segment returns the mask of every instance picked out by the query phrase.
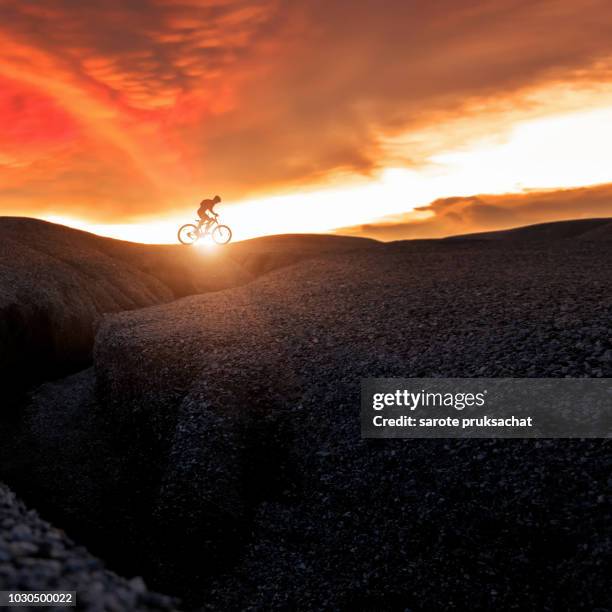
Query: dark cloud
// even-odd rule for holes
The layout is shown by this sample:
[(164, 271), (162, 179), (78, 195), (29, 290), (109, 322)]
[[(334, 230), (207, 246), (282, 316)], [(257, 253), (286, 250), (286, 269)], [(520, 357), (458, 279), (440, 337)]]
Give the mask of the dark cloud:
[[(372, 237), (382, 240), (391, 240), (425, 238), (434, 238), (478, 232), (499, 230), (550, 221), (602, 217), (612, 217), (612, 184), (586, 188), (523, 193), (497, 196), (485, 195), (462, 198), (458, 197), (439, 199), (427, 206), (417, 208), (416, 212), (387, 218), (375, 223), (339, 229), (337, 233)], [(419, 213), (430, 213), (427, 219), (419, 218)]]

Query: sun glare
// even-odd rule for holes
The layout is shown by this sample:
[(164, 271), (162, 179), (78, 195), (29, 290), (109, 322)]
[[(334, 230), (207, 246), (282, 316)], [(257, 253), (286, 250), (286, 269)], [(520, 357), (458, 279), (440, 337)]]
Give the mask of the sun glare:
[(209, 235), (204, 236), (194, 243), (194, 246), (200, 250), (206, 252), (210, 252), (216, 249), (217, 245), (212, 239)]

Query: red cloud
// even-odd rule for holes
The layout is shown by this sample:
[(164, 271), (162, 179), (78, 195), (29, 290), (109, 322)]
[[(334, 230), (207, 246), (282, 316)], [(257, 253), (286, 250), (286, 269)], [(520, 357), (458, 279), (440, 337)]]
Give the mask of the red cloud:
[(0, 76), (0, 116), (2, 120), (2, 129), (0, 133), (0, 150), (15, 154), (26, 154), (50, 147), (64, 144), (74, 139), (78, 133), (78, 127), (70, 115), (64, 111), (54, 99), (37, 89), (11, 79)]

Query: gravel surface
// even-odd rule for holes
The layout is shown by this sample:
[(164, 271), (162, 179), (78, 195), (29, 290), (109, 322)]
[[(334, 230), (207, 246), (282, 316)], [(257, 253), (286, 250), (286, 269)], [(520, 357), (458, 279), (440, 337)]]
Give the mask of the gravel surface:
[[(142, 578), (124, 579), (105, 569), (103, 563), (67, 537), (65, 533), (53, 527), (39, 518), (35, 512), (26, 508), (6, 486), (0, 484), (0, 589), (5, 590), (56, 590), (77, 591), (77, 609), (96, 611), (120, 612), (130, 610), (174, 610), (176, 602), (170, 598), (149, 591)], [(25, 606), (5, 609), (26, 610)], [(64, 611), (67, 608), (45, 608)]]
[(267, 275), (246, 286), (106, 318), (96, 339), (95, 362), (100, 408), (137, 474), (146, 474), (157, 543), (155, 585), (179, 588), (191, 602), (205, 602), (210, 609), (412, 609), (602, 610), (612, 608), (608, 570), (612, 548), (610, 492), (612, 464), (609, 441), (433, 440), (361, 440), (359, 430), (359, 381), (365, 376), (612, 377), (612, 243), (567, 240), (522, 244), (464, 240), (404, 243), (315, 259)]
[(0, 381), (5, 391), (19, 390), (33, 382), (56, 377), (82, 367), (90, 360), (97, 321), (102, 313), (137, 308), (170, 301), (179, 296), (238, 285), (251, 280), (253, 275), (229, 257), (205, 256), (197, 250), (177, 247), (140, 245), (113, 240), (33, 219), (1, 217), (0, 225)]
[[(147, 567), (149, 553), (154, 553), (154, 568), (163, 567), (158, 540), (150, 536), (160, 519), (150, 520), (150, 486), (158, 486), (158, 468), (136, 472), (132, 453), (117, 452), (115, 425), (109, 427), (105, 411), (98, 408), (94, 373), (91, 369), (39, 387), (26, 399), (22, 389), (36, 380), (51, 378), (88, 362), (98, 321), (103, 313), (167, 302), (183, 295), (212, 291), (246, 283), (256, 275), (312, 256), (315, 251), (327, 252), (369, 247), (375, 241), (327, 236), (294, 236), (279, 240), (250, 241), (216, 252), (169, 246), (147, 246), (116, 241), (32, 219), (0, 218), (0, 376), (5, 392), (5, 405), (17, 405), (18, 411), (0, 410), (0, 480), (7, 480), (32, 504), (57, 524), (68, 527), (78, 540), (90, 544), (122, 574), (132, 575)], [(4, 555), (5, 570), (17, 572), (25, 588), (38, 580), (34, 562)], [(117, 579), (118, 599), (105, 599), (109, 609), (133, 609), (135, 599), (125, 599), (121, 593), (121, 581)], [(97, 572), (81, 572), (78, 583), (83, 590), (100, 590)], [(93, 597), (82, 600), (93, 609), (99, 609)], [(245, 504), (236, 496), (236, 508)], [(5, 537), (0, 521), (0, 542)], [(170, 564), (167, 575), (172, 575), (174, 564)], [(228, 533), (232, 532), (231, 521), (226, 524)], [(215, 495), (222, 495), (221, 484)], [(170, 478), (168, 488), (176, 483)]]
[(31, 383), (57, 378), (89, 365), (97, 322), (102, 314), (149, 306), (188, 295), (220, 290), (244, 284), (260, 274), (311, 256), (314, 251), (345, 250), (378, 244), (367, 239), (326, 236), (294, 236), (251, 240), (215, 250), (166, 245), (143, 245), (104, 238), (67, 227), (27, 218), (0, 217), (0, 382), (5, 390), (14, 390), (17, 394)]
[[(134, 546), (130, 536), (135, 530), (132, 508), (122, 491), (128, 484), (124, 476), (130, 473), (114, 448), (112, 431), (105, 427), (98, 417), (93, 370), (89, 369), (57, 382), (43, 384), (35, 390), (20, 411), (20, 418), (6, 427), (8, 435), (0, 448), (0, 462), (2, 478), (28, 505), (37, 509), (47, 520), (69, 530), (72, 537), (88, 546), (96, 555), (106, 559), (112, 558), (113, 569), (123, 574), (142, 574), (141, 563), (134, 558), (129, 564), (125, 550)], [(126, 543), (126, 547), (116, 545), (121, 539)]]

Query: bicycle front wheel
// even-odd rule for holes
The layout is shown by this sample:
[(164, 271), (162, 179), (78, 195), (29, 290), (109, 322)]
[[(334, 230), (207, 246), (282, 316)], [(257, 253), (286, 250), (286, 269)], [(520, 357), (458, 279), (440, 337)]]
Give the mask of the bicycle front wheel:
[(212, 237), (215, 243), (222, 245), (229, 243), (232, 237), (232, 231), (228, 226), (224, 225), (217, 225), (212, 232)]
[(187, 245), (191, 245), (195, 243), (200, 236), (198, 228), (192, 224), (186, 224), (181, 227), (178, 232), (178, 239), (182, 244)]

